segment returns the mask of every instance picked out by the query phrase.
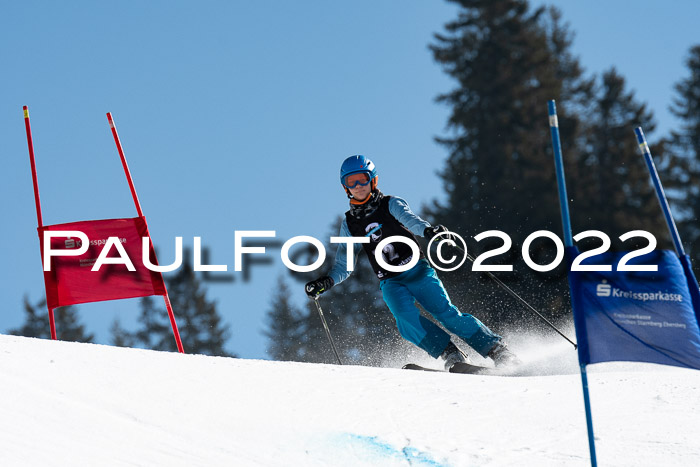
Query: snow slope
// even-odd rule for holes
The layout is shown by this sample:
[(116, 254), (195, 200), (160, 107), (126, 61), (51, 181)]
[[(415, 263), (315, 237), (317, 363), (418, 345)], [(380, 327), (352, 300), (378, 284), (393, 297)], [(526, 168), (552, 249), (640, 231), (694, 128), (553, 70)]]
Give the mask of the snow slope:
[[(480, 376), (419, 372), (395, 369), (305, 364), (219, 358), (0, 336), (0, 466), (95, 466), (99, 465), (222, 466), (410, 465), (419, 466), (589, 465), (580, 380), (577, 373), (540, 376)], [(700, 466), (700, 372), (649, 365), (614, 365), (599, 371), (590, 366), (589, 377), (600, 465)], [(554, 353), (550, 367), (560, 372), (561, 361), (575, 362), (573, 349)], [(541, 360), (528, 371), (544, 367)]]

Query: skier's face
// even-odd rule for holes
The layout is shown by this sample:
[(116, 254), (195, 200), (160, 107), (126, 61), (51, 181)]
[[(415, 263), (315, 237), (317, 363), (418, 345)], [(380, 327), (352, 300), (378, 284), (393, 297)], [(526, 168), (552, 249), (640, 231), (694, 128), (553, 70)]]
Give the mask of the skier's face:
[(354, 199), (358, 201), (363, 201), (370, 195), (371, 191), (371, 184), (369, 184), (362, 186), (358, 184), (353, 188), (348, 188)]

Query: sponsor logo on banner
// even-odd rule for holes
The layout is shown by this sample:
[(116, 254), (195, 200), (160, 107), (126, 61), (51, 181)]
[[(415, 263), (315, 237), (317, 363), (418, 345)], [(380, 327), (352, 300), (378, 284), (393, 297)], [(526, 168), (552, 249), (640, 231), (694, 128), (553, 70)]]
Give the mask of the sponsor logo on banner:
[(654, 292), (642, 292), (628, 291), (613, 287), (605, 281), (597, 285), (595, 294), (599, 297), (607, 297), (631, 299), (645, 302), (650, 301), (678, 302), (682, 302), (683, 298), (681, 294), (669, 293), (660, 291)]

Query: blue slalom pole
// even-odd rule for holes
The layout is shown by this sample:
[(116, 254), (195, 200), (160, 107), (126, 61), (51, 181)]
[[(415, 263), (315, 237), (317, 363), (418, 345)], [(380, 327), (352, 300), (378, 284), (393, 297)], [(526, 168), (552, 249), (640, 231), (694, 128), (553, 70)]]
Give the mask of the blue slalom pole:
[(640, 150), (645, 160), (662, 210), (673, 241), (676, 252), (679, 257), (683, 257), (685, 254), (683, 246), (664, 191), (648, 145), (645, 136), (641, 127), (638, 127), (634, 130)]
[(549, 100), (548, 105), (549, 120), (554, 156), (555, 166), (559, 196), (563, 227), (564, 242), (566, 247), (572, 247), (573, 243), (568, 204), (568, 199), (564, 174), (563, 162), (556, 110), (556, 105), (554, 100)]
[(587, 425), (587, 430), (591, 463), (591, 467), (597, 467), (597, 462), (595, 444), (592, 421), (592, 416), (589, 393), (586, 366), (585, 364), (580, 364), (580, 369), (584, 401)]
[[(556, 109), (556, 105), (554, 99), (548, 102), (548, 112), (557, 181), (562, 219), (564, 240), (567, 250), (574, 251), (570, 216), (568, 206), (568, 199), (564, 174), (563, 162)], [(577, 339), (579, 344), (578, 351), (583, 394), (588, 436), (590, 458), (592, 467), (597, 467), (597, 461), (592, 420), (592, 415), (586, 368), (586, 364), (582, 363), (581, 352), (587, 352), (587, 345), (581, 346), (581, 343), (586, 341), (585, 334), (585, 325), (577, 323), (576, 329), (577, 333)], [(574, 310), (574, 315), (575, 321), (577, 315), (576, 310)], [(572, 295), (572, 308), (574, 308), (574, 301)]]

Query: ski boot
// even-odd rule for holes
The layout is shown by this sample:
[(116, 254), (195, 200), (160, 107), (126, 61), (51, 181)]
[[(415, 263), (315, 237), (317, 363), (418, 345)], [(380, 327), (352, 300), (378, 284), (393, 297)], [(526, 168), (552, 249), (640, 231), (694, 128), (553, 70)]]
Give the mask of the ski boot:
[(449, 371), (455, 363), (470, 363), (469, 358), (460, 350), (456, 346), (452, 341), (450, 341), (440, 357), (444, 362), (445, 370)]
[(496, 367), (509, 366), (513, 366), (521, 364), (522, 362), (514, 353), (509, 350), (506, 344), (499, 341), (489, 352), (488, 355), (494, 362)]

